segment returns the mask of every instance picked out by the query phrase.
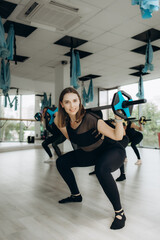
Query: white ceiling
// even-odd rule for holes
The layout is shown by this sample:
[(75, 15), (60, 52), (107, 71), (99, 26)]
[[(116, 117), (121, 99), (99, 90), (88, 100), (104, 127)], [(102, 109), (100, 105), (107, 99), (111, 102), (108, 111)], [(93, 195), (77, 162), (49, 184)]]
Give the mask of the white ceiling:
[[(50, 82), (54, 81), (54, 67), (63, 60), (70, 61), (69, 57), (63, 55), (71, 50), (67, 47), (60, 46), (53, 44), (53, 43), (66, 35), (83, 39), (89, 41), (76, 49), (94, 53), (91, 55), (82, 59), (81, 60), (81, 64), (82, 76), (89, 74), (101, 75), (102, 77), (93, 80), (94, 87), (108, 88), (138, 82), (139, 78), (129, 75), (129, 74), (137, 71), (128, 68), (145, 63), (145, 55), (134, 53), (131, 50), (144, 45), (144, 42), (130, 38), (149, 29), (154, 28), (160, 31), (160, 12), (154, 12), (152, 19), (142, 19), (139, 6), (131, 6), (131, 0), (56, 0), (60, 2), (74, 6), (79, 8), (80, 22), (70, 29), (66, 31), (62, 31), (56, 30), (55, 32), (42, 29), (39, 28), (26, 38), (16, 36), (17, 48), (17, 55), (27, 56), (31, 57), (23, 63), (18, 63), (18, 65), (11, 64), (11, 74), (15, 76), (31, 79), (35, 81), (43, 81)], [(153, 63), (154, 65), (154, 71), (142, 78), (145, 80), (160, 78), (160, 50), (154, 53)], [(28, 2), (28, 0), (13, 0), (9, 1), (18, 4), (18, 5), (10, 16), (6, 19), (17, 22), (24, 23), (16, 18), (17, 16)], [(160, 47), (160, 39), (151, 43), (156, 46)]]

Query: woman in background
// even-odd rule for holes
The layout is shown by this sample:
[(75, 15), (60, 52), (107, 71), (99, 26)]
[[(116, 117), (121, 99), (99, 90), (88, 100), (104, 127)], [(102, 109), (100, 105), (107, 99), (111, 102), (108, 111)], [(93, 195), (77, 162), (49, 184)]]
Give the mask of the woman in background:
[[(66, 140), (66, 138), (62, 133), (57, 127), (54, 123), (54, 118), (51, 123), (50, 121), (51, 119), (51, 115), (49, 113), (48, 109), (52, 111), (53, 112), (57, 109), (56, 107), (50, 108), (51, 107), (46, 107), (43, 109), (42, 116), (42, 120), (45, 126), (45, 127), (52, 135), (48, 137), (42, 142), (42, 146), (48, 155), (49, 157), (49, 159), (44, 161), (46, 163), (52, 163), (54, 160), (52, 153), (48, 145), (52, 144), (52, 146), (56, 153), (58, 157), (62, 155), (62, 154), (58, 145), (62, 143)], [(56, 116), (57, 112), (55, 112), (54, 115), (54, 117)]]
[(126, 136), (127, 135), (129, 139), (129, 143), (131, 143), (131, 146), (135, 153), (137, 157), (137, 161), (134, 163), (137, 165), (141, 165), (142, 163), (142, 162), (139, 151), (138, 150), (136, 145), (140, 143), (141, 142), (143, 138), (143, 134), (140, 132), (138, 131), (143, 131), (143, 127), (140, 121), (139, 122), (138, 121), (139, 125), (138, 127), (134, 122), (128, 121), (128, 122), (127, 126), (124, 126), (126, 132)]

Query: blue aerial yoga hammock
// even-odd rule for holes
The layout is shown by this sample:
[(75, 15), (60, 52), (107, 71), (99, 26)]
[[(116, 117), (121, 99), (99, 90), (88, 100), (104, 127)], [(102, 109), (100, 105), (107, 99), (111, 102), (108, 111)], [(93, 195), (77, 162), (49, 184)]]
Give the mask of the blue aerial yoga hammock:
[(9, 95), (8, 96), (8, 92), (5, 96), (5, 102), (4, 106), (7, 107), (7, 99), (8, 99), (9, 104), (12, 109), (13, 106), (14, 101), (15, 103), (15, 110), (17, 110), (18, 102), (18, 96), (15, 96), (11, 102)]
[(86, 105), (86, 103), (92, 102), (94, 97), (93, 87), (93, 83), (91, 78), (88, 90), (88, 92), (87, 94), (85, 88), (83, 85), (82, 98), (82, 102), (85, 107)]
[(88, 101), (88, 97), (84, 86), (83, 85), (82, 96), (82, 103), (85, 107), (86, 105), (86, 103), (90, 102)]
[(8, 49), (7, 46), (5, 39), (5, 34), (3, 26), (1, 16), (0, 18), (0, 58), (4, 58), (4, 59), (8, 57), (10, 54)]
[(10, 66), (9, 68), (10, 64), (8, 60), (6, 64), (5, 61), (2, 57), (1, 63), (1, 67), (0, 78), (0, 87), (2, 90), (5, 97), (7, 93), (8, 95), (8, 92), (10, 88)]
[(158, 11), (159, 9), (159, 0), (132, 0), (132, 5), (138, 5), (140, 6), (141, 14), (142, 18), (145, 19), (150, 18), (152, 17), (152, 13), (155, 11)]
[(8, 33), (8, 35), (6, 41), (5, 40), (5, 35), (1, 17), (0, 18), (0, 58), (2, 58), (1, 60), (0, 79), (0, 87), (2, 90), (5, 97), (5, 105), (3, 106), (7, 107), (7, 99), (8, 99), (10, 107), (13, 107), (13, 103), (15, 100), (15, 110), (17, 110), (18, 97), (16, 95), (14, 98), (11, 103), (11, 101), (10, 98), (8, 94), (10, 87), (11, 78), (10, 73), (10, 65), (9, 60), (13, 60), (13, 52), (15, 36), (13, 23), (12, 25), (11, 23)]
[(15, 33), (14, 32), (14, 28), (13, 24), (11, 24), (9, 29), (7, 39), (6, 38), (7, 49), (8, 49), (10, 54), (9, 55), (7, 58), (9, 60), (13, 60), (13, 56), (14, 42)]
[(153, 71), (154, 67), (152, 63), (153, 57), (153, 49), (151, 43), (150, 45), (150, 40), (149, 38), (146, 49), (145, 64), (144, 68), (142, 70), (143, 73), (146, 73), (148, 70)]
[(0, 87), (3, 91), (3, 92), (5, 99), (4, 103), (4, 107), (7, 107), (7, 99), (9, 103), (9, 105), (12, 109), (13, 105), (14, 101), (15, 103), (15, 110), (17, 110), (18, 101), (18, 97), (16, 95), (11, 102), (8, 92), (10, 88), (10, 64), (8, 60), (6, 64), (5, 65), (5, 60), (3, 59), (1, 60), (1, 64), (0, 81)]
[(81, 72), (80, 59), (79, 52), (76, 50), (75, 52), (72, 48), (71, 53), (71, 68), (70, 85), (74, 87), (75, 89), (79, 88), (78, 81), (78, 77), (81, 76)]
[(88, 94), (89, 102), (92, 102), (93, 100), (94, 95), (93, 88), (93, 83), (91, 78), (88, 90)]
[(144, 99), (144, 92), (143, 79), (141, 74), (140, 77), (138, 85), (138, 93), (135, 95), (140, 99)]
[(47, 99), (47, 95), (44, 91), (43, 99), (41, 101), (41, 110), (45, 109), (43, 108), (46, 107), (51, 107), (51, 93), (49, 99)]
[(49, 104), (50, 107), (52, 103), (51, 102), (51, 94), (50, 94), (48, 102)]

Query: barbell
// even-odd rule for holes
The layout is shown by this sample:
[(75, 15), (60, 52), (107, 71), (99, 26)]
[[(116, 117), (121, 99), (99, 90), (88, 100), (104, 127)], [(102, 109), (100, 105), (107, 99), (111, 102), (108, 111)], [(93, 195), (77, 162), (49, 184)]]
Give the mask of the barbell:
[[(45, 117), (43, 118), (49, 118), (49, 123), (50, 125), (54, 122), (54, 118), (55, 116), (54, 115), (57, 111), (58, 113), (58, 108), (53, 109), (55, 110), (47, 109), (45, 113)], [(41, 112), (37, 112), (34, 117), (37, 121), (41, 121), (42, 119), (42, 113)]]
[(147, 123), (145, 122), (152, 121), (151, 119), (146, 119), (146, 117), (145, 116), (141, 116), (139, 120), (137, 119), (131, 119), (131, 121), (135, 122), (139, 122), (143, 125), (145, 125)]
[(41, 121), (42, 117), (42, 113), (41, 112), (37, 112), (34, 116), (35, 120), (37, 121)]
[[(146, 103), (147, 101), (146, 99), (132, 100), (131, 96), (127, 93), (125, 91), (121, 90), (121, 91), (116, 92), (113, 97), (111, 105), (107, 105), (93, 108), (91, 108), (88, 110), (94, 111), (108, 109), (112, 108), (113, 112), (120, 117), (124, 119), (126, 119), (130, 117), (132, 113), (133, 107), (134, 105)], [(121, 111), (121, 112), (118, 111), (122, 110)]]
[[(133, 107), (135, 105), (145, 103), (148, 101), (145, 99), (135, 100), (133, 101), (130, 95), (125, 92), (126, 91), (121, 90), (121, 91), (116, 92), (113, 97), (111, 105), (107, 105), (98, 107), (91, 108), (86, 110), (93, 111), (93, 112), (96, 111), (101, 110), (108, 109), (112, 108), (113, 112), (120, 117), (124, 119), (126, 119), (130, 117), (132, 113)], [(51, 119), (50, 120), (49, 124), (51, 124), (54, 120), (54, 115), (57, 111), (58, 113), (58, 108), (57, 108), (53, 111), (49, 109), (45, 112), (49, 114)], [(41, 113), (36, 113), (35, 115), (35, 119), (38, 121), (42, 120), (41, 119)], [(121, 112), (118, 111), (122, 110), (121, 111)]]

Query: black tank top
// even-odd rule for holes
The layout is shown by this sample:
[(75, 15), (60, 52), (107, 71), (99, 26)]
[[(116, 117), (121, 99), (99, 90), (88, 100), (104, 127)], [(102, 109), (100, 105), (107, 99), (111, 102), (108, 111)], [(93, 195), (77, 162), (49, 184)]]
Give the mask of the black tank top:
[(103, 139), (102, 134), (99, 133), (97, 127), (97, 123), (100, 118), (100, 117), (93, 113), (89, 112), (87, 112), (83, 118), (82, 121), (79, 126), (75, 129), (71, 128), (70, 123), (69, 121), (67, 125), (67, 130), (70, 140), (72, 143), (77, 145), (77, 146), (85, 151), (92, 151), (99, 147), (103, 143)]
[(92, 112), (86, 112), (85, 116), (84, 116), (80, 125), (75, 129), (71, 128), (69, 121), (67, 125), (68, 126), (66, 126), (69, 138), (73, 145), (76, 146), (76, 149), (80, 148), (85, 151), (88, 152), (93, 151), (97, 152), (98, 151), (102, 152), (102, 151), (116, 146), (120, 148), (124, 149), (122, 145), (117, 141), (114, 140), (107, 137), (101, 136), (103, 135), (99, 133), (97, 127), (98, 120), (102, 118), (101, 117)]

